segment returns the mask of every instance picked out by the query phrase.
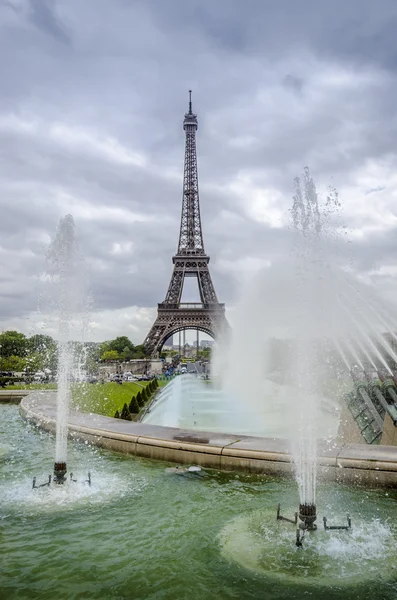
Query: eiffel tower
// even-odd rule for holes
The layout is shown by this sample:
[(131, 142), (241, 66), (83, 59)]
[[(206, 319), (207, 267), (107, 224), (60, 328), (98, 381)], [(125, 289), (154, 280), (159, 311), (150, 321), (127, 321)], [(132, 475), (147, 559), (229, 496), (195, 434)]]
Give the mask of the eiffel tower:
[[(192, 110), (191, 90), (189, 90), (189, 109), (184, 118), (183, 125), (186, 137), (185, 150), (182, 208), (179, 240), (177, 252), (173, 257), (174, 267), (167, 293), (164, 302), (158, 304), (158, 312), (157, 317), (146, 338), (144, 344), (147, 354), (153, 356), (158, 355), (165, 341), (174, 334), (189, 329), (203, 332), (215, 339), (224, 331), (230, 329), (225, 316), (225, 305), (219, 302), (212, 281), (208, 265), (211, 258), (205, 253), (204, 248), (200, 214), (196, 146), (196, 132), (198, 128), (197, 116)], [(201, 303), (181, 303), (183, 285), (186, 277), (196, 277), (200, 296)]]

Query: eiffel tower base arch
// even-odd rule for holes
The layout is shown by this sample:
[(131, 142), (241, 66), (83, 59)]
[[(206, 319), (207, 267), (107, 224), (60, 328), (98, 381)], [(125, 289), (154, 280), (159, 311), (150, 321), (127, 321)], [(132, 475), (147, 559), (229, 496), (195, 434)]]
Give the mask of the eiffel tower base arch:
[(168, 338), (182, 330), (198, 330), (208, 335), (214, 339), (218, 339), (221, 334), (228, 326), (225, 315), (224, 306), (217, 303), (213, 308), (209, 307), (195, 308), (185, 308), (180, 305), (167, 307), (162, 304), (158, 304), (158, 316), (144, 342), (146, 352), (154, 358), (159, 355), (164, 344)]

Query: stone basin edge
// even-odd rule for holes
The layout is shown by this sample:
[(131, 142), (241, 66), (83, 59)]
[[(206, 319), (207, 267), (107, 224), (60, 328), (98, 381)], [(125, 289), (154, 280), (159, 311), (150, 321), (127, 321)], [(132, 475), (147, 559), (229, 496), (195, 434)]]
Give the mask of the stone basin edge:
[[(82, 440), (110, 450), (167, 462), (174, 462), (224, 470), (270, 475), (293, 476), (293, 467), (286, 440), (197, 431), (158, 426), (136, 422), (123, 421), (100, 415), (71, 410), (69, 421), (69, 437), (75, 440)], [(318, 459), (318, 474), (320, 479), (373, 487), (390, 487), (397, 488), (397, 446), (372, 446), (364, 444), (336, 444), (321, 448)], [(23, 417), (44, 430), (55, 433), (56, 391), (35, 391), (21, 399), (20, 412)]]

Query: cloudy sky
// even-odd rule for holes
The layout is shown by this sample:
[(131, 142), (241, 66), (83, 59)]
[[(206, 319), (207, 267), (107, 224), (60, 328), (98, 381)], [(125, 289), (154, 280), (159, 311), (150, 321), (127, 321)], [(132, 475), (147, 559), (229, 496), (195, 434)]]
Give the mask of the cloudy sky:
[(39, 0), (0, 0), (0, 326), (30, 333), (35, 324), (45, 250), (62, 215), (73, 214), (88, 270), (93, 299), (91, 340), (101, 340), (127, 334), (135, 343), (142, 342), (168, 286), (179, 228), (184, 141), (182, 123), (189, 87), (193, 90), (193, 106), (199, 117), (198, 144), (200, 196), (205, 245), (219, 299), (232, 308), (245, 277), (289, 252), (290, 234), (288, 222), (294, 178), (308, 164), (322, 194), (335, 185), (343, 206), (342, 219), (348, 230), (355, 271), (390, 298), (397, 292), (397, 112), (397, 1), (337, 0), (328, 3), (315, 0)]

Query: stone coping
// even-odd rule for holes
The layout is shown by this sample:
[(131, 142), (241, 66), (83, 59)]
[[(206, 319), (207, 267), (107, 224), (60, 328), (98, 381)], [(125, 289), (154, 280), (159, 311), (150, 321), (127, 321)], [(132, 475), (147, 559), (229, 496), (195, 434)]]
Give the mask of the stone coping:
[[(254, 473), (289, 475), (293, 472), (288, 440), (209, 432), (201, 432), (134, 422), (71, 410), (69, 418), (69, 437), (86, 441), (111, 450), (164, 461), (198, 465), (223, 470), (236, 470)], [(368, 486), (397, 487), (397, 446), (389, 446), (358, 444), (341, 444), (324, 441), (319, 443), (318, 473), (319, 478)], [(56, 391), (34, 391), (21, 401), (20, 410), (23, 416), (47, 431), (55, 432), (56, 424)]]
[(22, 398), (26, 396), (30, 393), (30, 390), (13, 390), (1, 389), (0, 392), (0, 403), (19, 403)]

